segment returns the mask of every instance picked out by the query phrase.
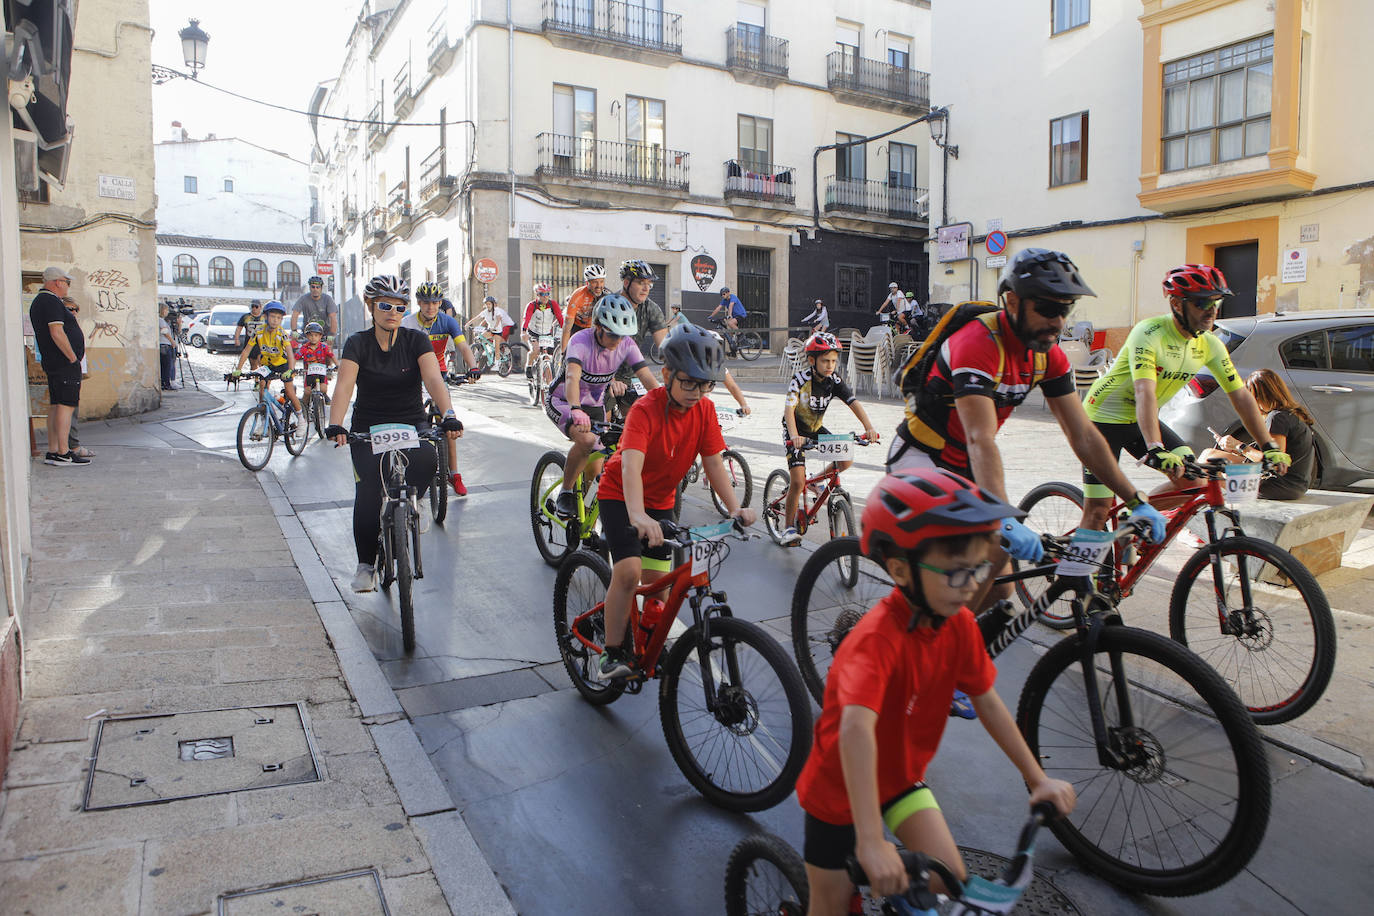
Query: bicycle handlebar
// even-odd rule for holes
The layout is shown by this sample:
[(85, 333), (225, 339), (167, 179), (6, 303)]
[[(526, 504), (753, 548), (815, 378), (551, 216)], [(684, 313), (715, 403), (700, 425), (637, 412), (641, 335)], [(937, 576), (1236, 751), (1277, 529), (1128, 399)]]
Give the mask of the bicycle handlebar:
[[(431, 427), (430, 429), (422, 431), (417, 431), (418, 437), (423, 440), (436, 442), (441, 440), (447, 435), (444, 431), (436, 427)], [(346, 438), (349, 443), (370, 443), (372, 439), (370, 434), (349, 431), (345, 432)]]
[[(849, 434), (854, 442), (862, 446), (868, 446), (872, 444), (871, 440), (865, 435), (851, 432)], [(802, 451), (814, 450), (820, 445), (819, 440), (808, 438), (806, 444), (802, 447)]]
[[(1128, 518), (1119, 524), (1118, 528), (1113, 531), (1111, 540), (1113, 543), (1130, 537), (1147, 536), (1149, 529), (1149, 522), (1143, 519), (1135, 518)], [(1041, 534), (1041, 540), (1047, 558), (1056, 560), (1064, 557), (1067, 553), (1067, 547), (1072, 540), (1073, 534), (1061, 535)]]

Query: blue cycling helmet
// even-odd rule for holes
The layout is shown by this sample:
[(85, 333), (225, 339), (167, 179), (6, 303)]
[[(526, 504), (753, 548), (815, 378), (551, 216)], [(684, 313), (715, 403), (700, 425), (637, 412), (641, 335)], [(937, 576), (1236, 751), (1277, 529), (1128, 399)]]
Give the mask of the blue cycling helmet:
[(266, 303), (263, 308), (264, 315), (271, 312), (286, 313), (286, 309), (282, 303), (275, 300), (273, 300)]
[(623, 337), (634, 336), (638, 331), (638, 320), (636, 311), (630, 300), (620, 294), (611, 294), (602, 297), (594, 308), (593, 317), (594, 324), (598, 325), (613, 334)]

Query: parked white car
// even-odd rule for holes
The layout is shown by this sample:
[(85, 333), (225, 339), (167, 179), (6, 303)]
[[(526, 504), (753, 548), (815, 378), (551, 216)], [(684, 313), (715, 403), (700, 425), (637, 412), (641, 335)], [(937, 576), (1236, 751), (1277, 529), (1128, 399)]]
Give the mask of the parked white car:
[(205, 347), (208, 334), (208, 320), (210, 315), (210, 311), (202, 311), (194, 314), (184, 329), (184, 339), (186, 343), (198, 348)]

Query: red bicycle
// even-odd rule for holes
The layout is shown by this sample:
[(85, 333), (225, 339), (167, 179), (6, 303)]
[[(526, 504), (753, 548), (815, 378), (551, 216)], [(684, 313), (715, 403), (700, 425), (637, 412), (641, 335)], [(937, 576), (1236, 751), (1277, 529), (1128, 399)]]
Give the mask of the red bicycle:
[[(826, 507), (831, 538), (858, 536), (851, 497), (840, 485), (840, 473), (831, 463), (821, 473), (808, 477), (802, 491), (794, 524), (798, 534), (803, 535), (819, 516), (822, 506)], [(763, 500), (763, 516), (767, 530), (775, 542), (780, 544), (786, 528), (786, 497), (790, 482), (789, 470), (776, 468), (769, 476), (765, 484)], [(871, 444), (866, 436), (850, 433), (852, 441), (862, 446)], [(801, 451), (815, 450), (823, 444), (818, 440), (808, 440)], [(858, 576), (856, 563), (849, 571), (851, 576)]]
[[(1203, 465), (1189, 459), (1184, 475), (1203, 484), (1150, 500), (1168, 519), (1165, 539), (1156, 545), (1138, 537), (1117, 542), (1097, 584), (1117, 605), (1128, 596), (1184, 527), (1200, 512), (1205, 519), (1207, 539), (1182, 566), (1175, 579), (1168, 607), (1170, 637), (1188, 646), (1216, 669), (1241, 698), (1258, 725), (1288, 722), (1310, 709), (1327, 689), (1335, 666), (1336, 634), (1328, 600), (1312, 573), (1288, 551), (1243, 533), (1240, 510), (1228, 505), (1225, 461), (1214, 460)], [(1032, 490), (1019, 502), (1032, 529), (1055, 534), (1072, 533), (1080, 521), (1084, 501), (1082, 491), (1072, 484), (1051, 481)], [(1059, 629), (1071, 629), (1075, 622), (1066, 601), (1057, 602), (1044, 612), (1043, 622)], [(1017, 581), (1018, 598), (1028, 608), (1044, 590), (1044, 583), (1030, 579)], [(1119, 502), (1110, 509), (1113, 527), (1128, 513)]]
[[(779, 642), (755, 624), (734, 618), (724, 592), (711, 589), (711, 579), (729, 550), (728, 533), (743, 541), (736, 522), (689, 530), (662, 522), (667, 543), (674, 548), (675, 568), (664, 577), (636, 588), (626, 634), (632, 642), (636, 673), (631, 678), (603, 680), (597, 664), (605, 642), (604, 603), (612, 569), (601, 556), (582, 549), (572, 552), (559, 568), (554, 591), (554, 626), (560, 654), (574, 687), (592, 705), (607, 705), (626, 693), (639, 693), (647, 679), (658, 678), (662, 730), (674, 760), (692, 785), (711, 802), (732, 811), (758, 811), (777, 805), (792, 792), (810, 746), (812, 720), (810, 700), (795, 664)], [(691, 608), (692, 624), (679, 629), (670, 647), (668, 641), (684, 602)]]

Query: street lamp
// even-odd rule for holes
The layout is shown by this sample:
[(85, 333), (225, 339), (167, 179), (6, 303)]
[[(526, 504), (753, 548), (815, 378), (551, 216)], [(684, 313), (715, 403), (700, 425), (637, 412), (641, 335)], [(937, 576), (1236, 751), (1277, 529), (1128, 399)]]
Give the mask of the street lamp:
[(959, 149), (957, 145), (947, 144), (944, 141), (947, 133), (949, 112), (947, 107), (933, 109), (928, 116), (928, 123), (933, 143), (952, 158), (958, 159)]
[(199, 20), (191, 18), (188, 26), (180, 30), (178, 34), (182, 42), (183, 54), (186, 66), (191, 69), (191, 79), (197, 79), (198, 70), (205, 66), (207, 46), (210, 36), (199, 27)]

